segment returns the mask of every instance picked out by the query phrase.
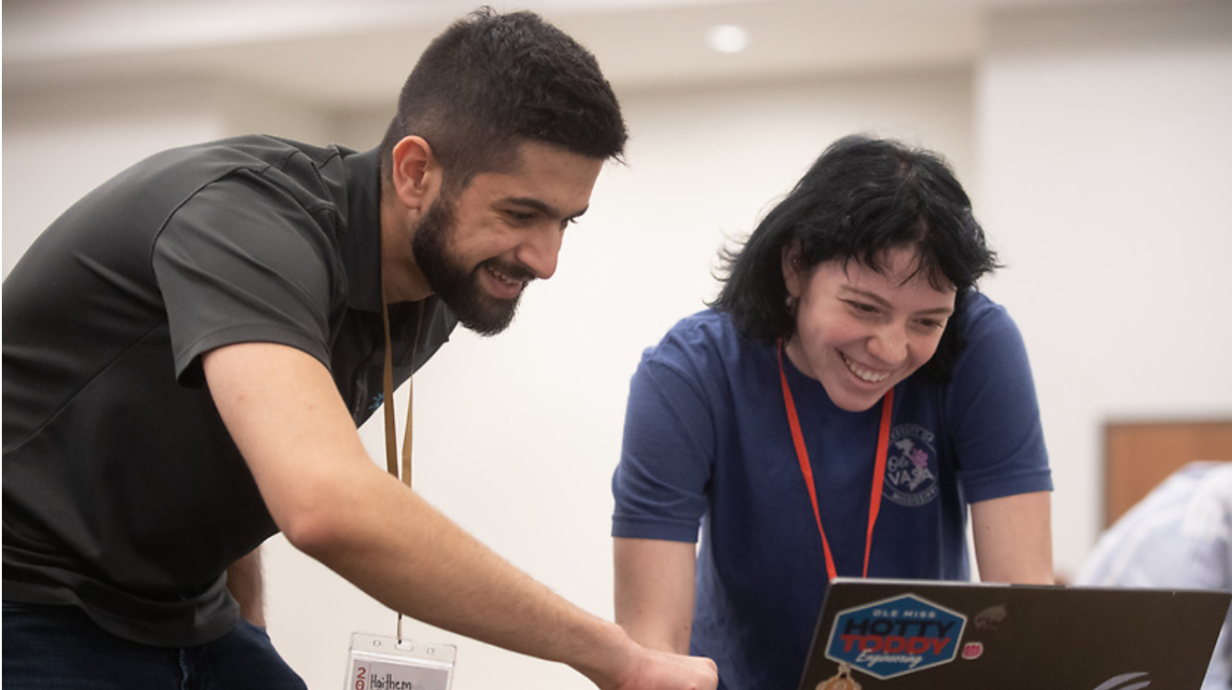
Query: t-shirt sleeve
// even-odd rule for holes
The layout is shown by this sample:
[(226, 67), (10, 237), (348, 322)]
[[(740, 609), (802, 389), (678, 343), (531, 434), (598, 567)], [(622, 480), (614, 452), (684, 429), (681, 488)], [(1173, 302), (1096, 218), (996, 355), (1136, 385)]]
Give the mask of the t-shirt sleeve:
[(984, 303), (969, 316), (968, 345), (956, 365), (947, 400), (947, 417), (954, 422), (951, 428), (957, 461), (959, 478), (968, 501), (973, 503), (1018, 494), (1052, 490), (1053, 486), (1033, 378), (1025, 346), (1019, 329), (1005, 310), (981, 297), (976, 297)]
[(696, 543), (700, 521), (708, 506), (708, 492), (715, 444), (714, 421), (704, 389), (698, 382), (681, 346), (670, 335), (662, 344), (647, 351), (632, 379), (627, 407), (621, 458), (612, 480), (615, 505), (612, 532), (613, 537), (644, 538)]
[(154, 243), (151, 260), (167, 312), (177, 377), (187, 385), (201, 385), (199, 357), (210, 349), (241, 342), (274, 342), (301, 349), (329, 366), (329, 319), (331, 295), (336, 286), (331, 242), (321, 226), (322, 212), (315, 214), (298, 203), (291, 193), (256, 173), (240, 172), (204, 187), (175, 212)]

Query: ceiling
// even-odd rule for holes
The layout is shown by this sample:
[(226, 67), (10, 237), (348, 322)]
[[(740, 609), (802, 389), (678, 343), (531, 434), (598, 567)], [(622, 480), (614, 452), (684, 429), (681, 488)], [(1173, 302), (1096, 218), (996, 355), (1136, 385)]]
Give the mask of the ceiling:
[[(473, 9), (482, 0), (3, 0), (3, 76), (6, 95), (25, 89), (69, 86), (84, 81), (190, 77), (215, 79), (264, 89), (317, 106), (335, 108), (384, 103), (394, 96), (424, 45), (454, 19)], [(1129, 2), (1136, 0), (534, 0), (489, 2), (500, 11), (532, 7), (593, 50), (614, 86), (625, 89), (736, 80), (744, 81), (863, 70), (970, 63), (980, 50), (986, 12), (1041, 5)], [(717, 24), (740, 24), (750, 33), (747, 51), (725, 55), (706, 47), (706, 30)]]

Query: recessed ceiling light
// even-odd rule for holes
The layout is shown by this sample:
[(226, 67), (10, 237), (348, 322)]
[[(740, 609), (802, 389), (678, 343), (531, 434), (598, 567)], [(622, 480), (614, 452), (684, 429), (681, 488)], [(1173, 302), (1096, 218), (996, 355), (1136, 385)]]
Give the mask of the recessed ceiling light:
[(749, 40), (748, 33), (743, 27), (735, 25), (717, 25), (710, 28), (707, 33), (707, 43), (715, 51), (731, 54), (741, 52), (747, 47)]

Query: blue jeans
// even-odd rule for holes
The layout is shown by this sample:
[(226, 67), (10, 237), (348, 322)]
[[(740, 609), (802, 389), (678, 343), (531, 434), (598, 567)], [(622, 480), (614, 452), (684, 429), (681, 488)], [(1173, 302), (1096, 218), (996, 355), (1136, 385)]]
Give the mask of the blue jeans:
[(133, 643), (101, 630), (76, 606), (5, 605), (3, 611), (3, 690), (234, 690), (247, 689), (307, 690), (305, 683), (278, 655), (264, 630), (243, 620), (235, 631), (213, 642), (198, 647), (164, 648)]

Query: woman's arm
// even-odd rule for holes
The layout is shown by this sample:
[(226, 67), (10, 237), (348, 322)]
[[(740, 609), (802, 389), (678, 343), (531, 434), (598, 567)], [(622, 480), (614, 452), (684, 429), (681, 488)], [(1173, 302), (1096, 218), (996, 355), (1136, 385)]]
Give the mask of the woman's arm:
[(1050, 492), (1034, 492), (979, 502), (971, 505), (975, 552), (981, 580), (987, 582), (1034, 584), (1054, 584), (1051, 527)]
[(614, 543), (615, 573), (615, 619), (635, 641), (650, 648), (682, 654), (688, 653), (694, 607), (694, 586), (696, 547), (694, 543), (647, 539), (615, 538)]

